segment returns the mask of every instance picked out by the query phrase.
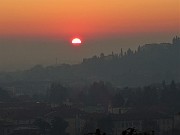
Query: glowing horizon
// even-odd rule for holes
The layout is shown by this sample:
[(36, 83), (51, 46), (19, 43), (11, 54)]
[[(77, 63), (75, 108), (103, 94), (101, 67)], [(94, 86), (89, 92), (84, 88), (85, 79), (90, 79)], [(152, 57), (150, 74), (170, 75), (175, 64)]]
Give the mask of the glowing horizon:
[(104, 0), (103, 2), (99, 1), (85, 0), (76, 0), (76, 3), (72, 0), (60, 0), (62, 1), (54, 0), (12, 0), (8, 0), (4, 1), (1, 1), (0, 8), (0, 36), (37, 36), (60, 37), (69, 38), (77, 34), (83, 37), (95, 37), (98, 35), (109, 35), (118, 34), (122, 35), (125, 34), (148, 33), (166, 32), (169, 33), (179, 33), (180, 27), (179, 17), (180, 15), (179, 0), (153, 0), (149, 1), (139, 0), (134, 1)]

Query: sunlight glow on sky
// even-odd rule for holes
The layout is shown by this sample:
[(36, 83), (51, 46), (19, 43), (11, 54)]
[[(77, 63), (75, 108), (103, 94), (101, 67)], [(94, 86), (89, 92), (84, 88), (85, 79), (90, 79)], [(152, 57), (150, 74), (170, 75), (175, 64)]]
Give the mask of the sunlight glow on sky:
[(50, 36), (63, 37), (68, 38), (75, 35), (79, 35), (87, 37), (93, 37), (98, 35), (125, 34), (131, 33), (164, 32), (177, 32), (180, 28), (179, 20), (180, 12), (178, 7), (179, 5), (179, 0), (102, 0), (59, 0), (2, 0), (0, 6), (0, 35), (7, 36), (46, 36)]
[[(172, 38), (177, 35), (180, 36), (180, 0), (0, 0), (0, 71), (7, 71), (28, 68), (37, 64), (49, 65), (54, 64), (56, 57), (60, 63), (77, 63), (88, 57), (102, 53), (109, 54), (113, 51), (119, 53), (121, 48), (127, 49), (129, 48), (134, 49), (138, 46), (148, 43), (171, 42)], [(72, 47), (72, 39), (76, 37), (81, 38), (84, 44), (80, 47)]]

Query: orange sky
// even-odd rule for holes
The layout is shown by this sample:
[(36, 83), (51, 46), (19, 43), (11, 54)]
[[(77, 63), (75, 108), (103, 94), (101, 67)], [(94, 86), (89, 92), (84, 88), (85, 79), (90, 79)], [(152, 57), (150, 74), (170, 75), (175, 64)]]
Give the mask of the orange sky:
[(2, 0), (0, 4), (0, 36), (36, 36), (63, 37), (67, 38), (79, 35), (83, 37), (94, 37), (98, 35), (124, 34), (145, 33), (153, 33), (161, 32), (178, 33), (180, 30), (180, 13), (179, 0)]
[[(0, 71), (9, 71), (19, 69), (25, 69), (37, 64), (49, 65), (54, 64), (57, 57), (60, 63), (76, 63), (82, 61), (82, 58), (87, 58), (102, 53), (109, 54), (113, 52), (119, 53), (122, 48), (126, 50), (129, 48), (136, 49), (139, 45), (143, 45), (147, 43), (156, 43), (167, 42), (171, 43), (173, 37), (177, 35), (180, 36), (180, 0), (0, 0)], [(70, 39), (78, 35), (82, 40), (82, 46), (78, 47), (72, 47)]]

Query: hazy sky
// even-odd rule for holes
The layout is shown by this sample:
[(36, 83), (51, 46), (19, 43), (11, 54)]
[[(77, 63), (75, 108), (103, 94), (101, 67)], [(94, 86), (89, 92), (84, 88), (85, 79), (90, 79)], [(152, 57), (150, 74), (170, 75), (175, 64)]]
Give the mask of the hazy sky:
[[(180, 4), (179, 0), (0, 0), (0, 70), (9, 70), (27, 68), (36, 64), (54, 64), (57, 56), (59, 63), (75, 63), (80, 61), (84, 57), (88, 57), (103, 52), (106, 54), (112, 52), (119, 52), (121, 47), (127, 49), (128, 47), (135, 48), (139, 45), (142, 45), (146, 43), (157, 42), (171, 42), (172, 37), (176, 35), (180, 35)], [(73, 47), (70, 42), (73, 37), (79, 37), (82, 39), (83, 45), (77, 48)]]

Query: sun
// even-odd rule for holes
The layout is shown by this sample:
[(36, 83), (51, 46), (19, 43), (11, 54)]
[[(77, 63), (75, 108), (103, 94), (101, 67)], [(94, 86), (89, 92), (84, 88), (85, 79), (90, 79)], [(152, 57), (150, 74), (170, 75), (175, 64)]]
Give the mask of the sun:
[(80, 46), (81, 42), (82, 41), (78, 38), (74, 38), (72, 41), (72, 44), (75, 46)]

